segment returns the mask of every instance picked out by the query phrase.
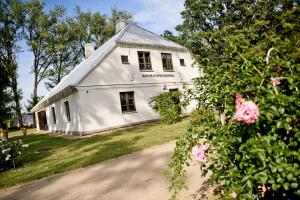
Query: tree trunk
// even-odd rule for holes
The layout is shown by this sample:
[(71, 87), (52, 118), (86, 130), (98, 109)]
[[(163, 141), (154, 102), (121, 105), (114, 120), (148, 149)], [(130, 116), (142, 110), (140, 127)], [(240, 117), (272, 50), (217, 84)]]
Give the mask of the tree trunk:
[(21, 112), (20, 101), (20, 97), (18, 91), (17, 83), (17, 79), (16, 75), (12, 77), (13, 81), (12, 79), (12, 87), (14, 96), (14, 100), (16, 105), (15, 104), (16, 108), (16, 113), (19, 123), (20, 127), (23, 127), (23, 124)]
[[(35, 106), (38, 102), (38, 97), (37, 93), (38, 85), (38, 79), (37, 81), (38, 77), (38, 75), (36, 72), (34, 75), (34, 82), (33, 93), (32, 106)], [(34, 114), (33, 112), (33, 126), (35, 129), (36, 125), (35, 112)]]

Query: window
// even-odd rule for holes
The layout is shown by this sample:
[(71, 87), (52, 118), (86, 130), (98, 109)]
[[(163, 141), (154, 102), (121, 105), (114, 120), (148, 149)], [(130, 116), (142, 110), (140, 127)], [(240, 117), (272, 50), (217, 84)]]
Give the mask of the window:
[(134, 92), (120, 92), (120, 97), (121, 107), (122, 113), (127, 112), (131, 112), (136, 111), (134, 99)]
[(71, 120), (70, 115), (69, 103), (67, 100), (65, 103), (64, 101), (66, 115), (67, 119), (67, 121), (70, 121)]
[(171, 53), (161, 53), (162, 63), (164, 72), (165, 71), (173, 71), (172, 58)]
[(129, 60), (127, 55), (121, 55), (121, 58), (122, 64), (129, 64)]
[(138, 55), (139, 65), (140, 70), (152, 70), (150, 55), (150, 52), (138, 51)]
[(180, 59), (180, 64), (181, 66), (185, 66), (185, 62), (184, 59)]
[(55, 107), (52, 107), (51, 110), (52, 114), (52, 118), (54, 125), (56, 122), (56, 116), (55, 111)]

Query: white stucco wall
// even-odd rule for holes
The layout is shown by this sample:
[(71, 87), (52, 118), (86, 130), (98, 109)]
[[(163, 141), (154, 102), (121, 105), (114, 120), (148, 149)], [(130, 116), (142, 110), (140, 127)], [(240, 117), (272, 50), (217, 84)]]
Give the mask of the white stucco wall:
[[(79, 86), (99, 85), (118, 84), (152, 83), (175, 82), (185, 81), (189, 81), (193, 78), (199, 75), (198, 69), (192, 67), (193, 60), (192, 59), (189, 52), (174, 52), (167, 50), (156, 49), (138, 48), (134, 48), (116, 47), (112, 52), (79, 83)], [(148, 72), (140, 71), (139, 67), (137, 51), (149, 51), (151, 57), (152, 71)], [(172, 72), (167, 71), (163, 71), (161, 56), (161, 53), (171, 53), (174, 71)], [(174, 77), (144, 77), (141, 75), (148, 75), (151, 74), (157, 74), (164, 75), (162, 74), (174, 75)], [(129, 64), (122, 64), (121, 59), (121, 55), (127, 55), (129, 59)], [(186, 66), (180, 66), (180, 62), (179, 59), (184, 59)]]
[[(113, 88), (89, 87), (80, 88), (79, 92), (82, 116), (83, 132), (94, 132), (117, 127), (160, 118), (159, 117), (158, 114), (153, 111), (149, 104), (150, 98), (170, 89), (174, 89), (177, 88), (182, 91), (183, 89), (183, 84), (179, 83), (171, 83), (167, 85), (167, 90), (163, 90), (164, 86), (163, 84), (157, 85), (149, 85), (141, 87), (135, 87), (125, 86), (117, 88)], [(128, 92), (130, 91), (134, 91), (134, 96), (135, 100), (136, 112), (122, 113), (121, 109), (120, 96), (119, 92)], [(195, 107), (194, 103), (189, 106), (183, 110), (183, 113), (190, 113)]]
[[(60, 100), (46, 107), (47, 122), (50, 131), (58, 131), (82, 133), (94, 132), (155, 119), (159, 117), (152, 109), (149, 105), (150, 98), (170, 89), (178, 88), (182, 92), (184, 83), (191, 82), (192, 78), (199, 76), (198, 69), (192, 67), (193, 60), (188, 52), (174, 52), (158, 49), (127, 48), (123, 47), (117, 47), (100, 63), (75, 87), (77, 91), (66, 98)], [(134, 91), (135, 99), (136, 112), (128, 113), (122, 113), (119, 92)], [(152, 71), (148, 72), (140, 71), (139, 67), (137, 51), (150, 51)], [(171, 72), (163, 71), (161, 57), (161, 53), (171, 53), (174, 71)], [(192, 101), (190, 105), (182, 112), (185, 114), (190, 113), (197, 105), (197, 101)], [(67, 121), (64, 102), (69, 101), (71, 120)], [(121, 55), (127, 55), (129, 59), (129, 64), (122, 64), (121, 59)], [(55, 106), (56, 116), (56, 123), (53, 123), (51, 107)], [(150, 75), (158, 75), (175, 75), (172, 77), (143, 77), (143, 75)], [(185, 66), (180, 66), (180, 59), (185, 59)], [(192, 87), (190, 84), (185, 87)]]
[[(58, 101), (48, 106), (44, 109), (46, 112), (47, 122), (48, 126), (48, 130), (53, 132), (57, 131), (72, 132), (80, 132), (81, 130), (80, 110), (79, 101), (79, 97), (78, 92), (75, 92), (65, 98), (61, 99)], [(67, 100), (69, 102), (70, 114), (70, 121), (67, 120), (66, 112), (64, 104)], [(54, 123), (51, 110), (51, 106), (55, 108), (56, 119), (56, 123)], [(37, 126), (38, 131), (39, 130), (39, 126)], [(38, 120), (37, 123), (38, 125)]]

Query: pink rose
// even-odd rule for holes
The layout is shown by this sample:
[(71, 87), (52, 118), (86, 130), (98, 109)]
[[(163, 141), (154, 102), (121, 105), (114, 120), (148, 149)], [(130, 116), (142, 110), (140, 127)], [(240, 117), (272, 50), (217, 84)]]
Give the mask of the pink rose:
[(201, 163), (202, 163), (202, 164), (206, 162), (206, 158), (205, 151), (209, 148), (209, 144), (203, 144), (205, 145), (197, 146), (193, 147), (192, 150), (192, 155), (195, 156), (196, 160)]
[(241, 95), (236, 95), (235, 97), (235, 101), (236, 107), (239, 107), (241, 104), (243, 100), (243, 96)]
[(201, 149), (205, 151), (209, 148), (209, 144), (207, 143), (202, 145), (201, 144), (200, 149)]
[(235, 115), (235, 119), (238, 121), (239, 121), (243, 122), (247, 124), (251, 124), (255, 122), (259, 115), (259, 110), (257, 106), (251, 101), (243, 101), (237, 108), (237, 110)]
[(271, 79), (273, 86), (276, 86), (281, 84), (281, 82), (280, 78), (276, 77), (275, 78), (271, 77)]
[(237, 193), (233, 191), (230, 195), (232, 198), (236, 198), (237, 197)]

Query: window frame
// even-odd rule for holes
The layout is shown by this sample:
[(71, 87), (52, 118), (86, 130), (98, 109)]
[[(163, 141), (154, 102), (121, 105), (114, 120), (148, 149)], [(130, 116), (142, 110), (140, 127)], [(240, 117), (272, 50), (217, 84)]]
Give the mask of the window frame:
[[(119, 92), (120, 100), (121, 112), (124, 113), (129, 113), (136, 112), (135, 98), (134, 91), (126, 91), (124, 92)], [(132, 104), (129, 104), (130, 97), (129, 99), (128, 97), (130, 92), (131, 94), (132, 92)], [(125, 104), (122, 103), (122, 95), (124, 95), (125, 103)], [(123, 110), (124, 105), (126, 107), (126, 110)], [(134, 108), (135, 109), (131, 109), (130, 106), (133, 106)]]
[[(128, 55), (121, 55), (121, 60), (122, 64), (130, 64)], [(126, 60), (123, 59), (124, 57), (125, 59)]]
[(55, 108), (53, 105), (51, 108), (52, 118), (53, 125), (54, 124), (56, 124), (56, 115)]
[[(161, 57), (163, 69), (163, 71), (170, 72), (170, 71), (174, 71), (174, 68), (172, 58), (172, 53), (161, 53)], [(162, 60), (166, 59), (166, 60), (165, 64), (167, 65), (165, 68), (164, 61)], [(170, 68), (170, 69), (167, 68), (171, 67)], [(169, 63), (168, 61), (169, 58)], [(168, 66), (169, 65), (171, 66)]]
[(69, 105), (69, 101), (65, 101), (64, 104), (66, 117), (67, 121), (71, 121), (70, 110)]
[[(137, 51), (138, 59), (139, 67), (140, 71), (152, 71), (151, 55), (150, 51)], [(150, 54), (149, 55), (148, 59), (149, 61), (147, 64), (146, 59), (147, 61), (146, 53)], [(143, 62), (140, 62), (140, 59), (143, 59)], [(142, 54), (142, 56), (139, 55)], [(149, 67), (146, 66), (149, 65)], [(142, 66), (144, 67), (141, 67)]]
[[(179, 60), (180, 62), (180, 66), (186, 66), (185, 61), (185, 59), (181, 58)], [(184, 62), (181, 62), (182, 61)]]

